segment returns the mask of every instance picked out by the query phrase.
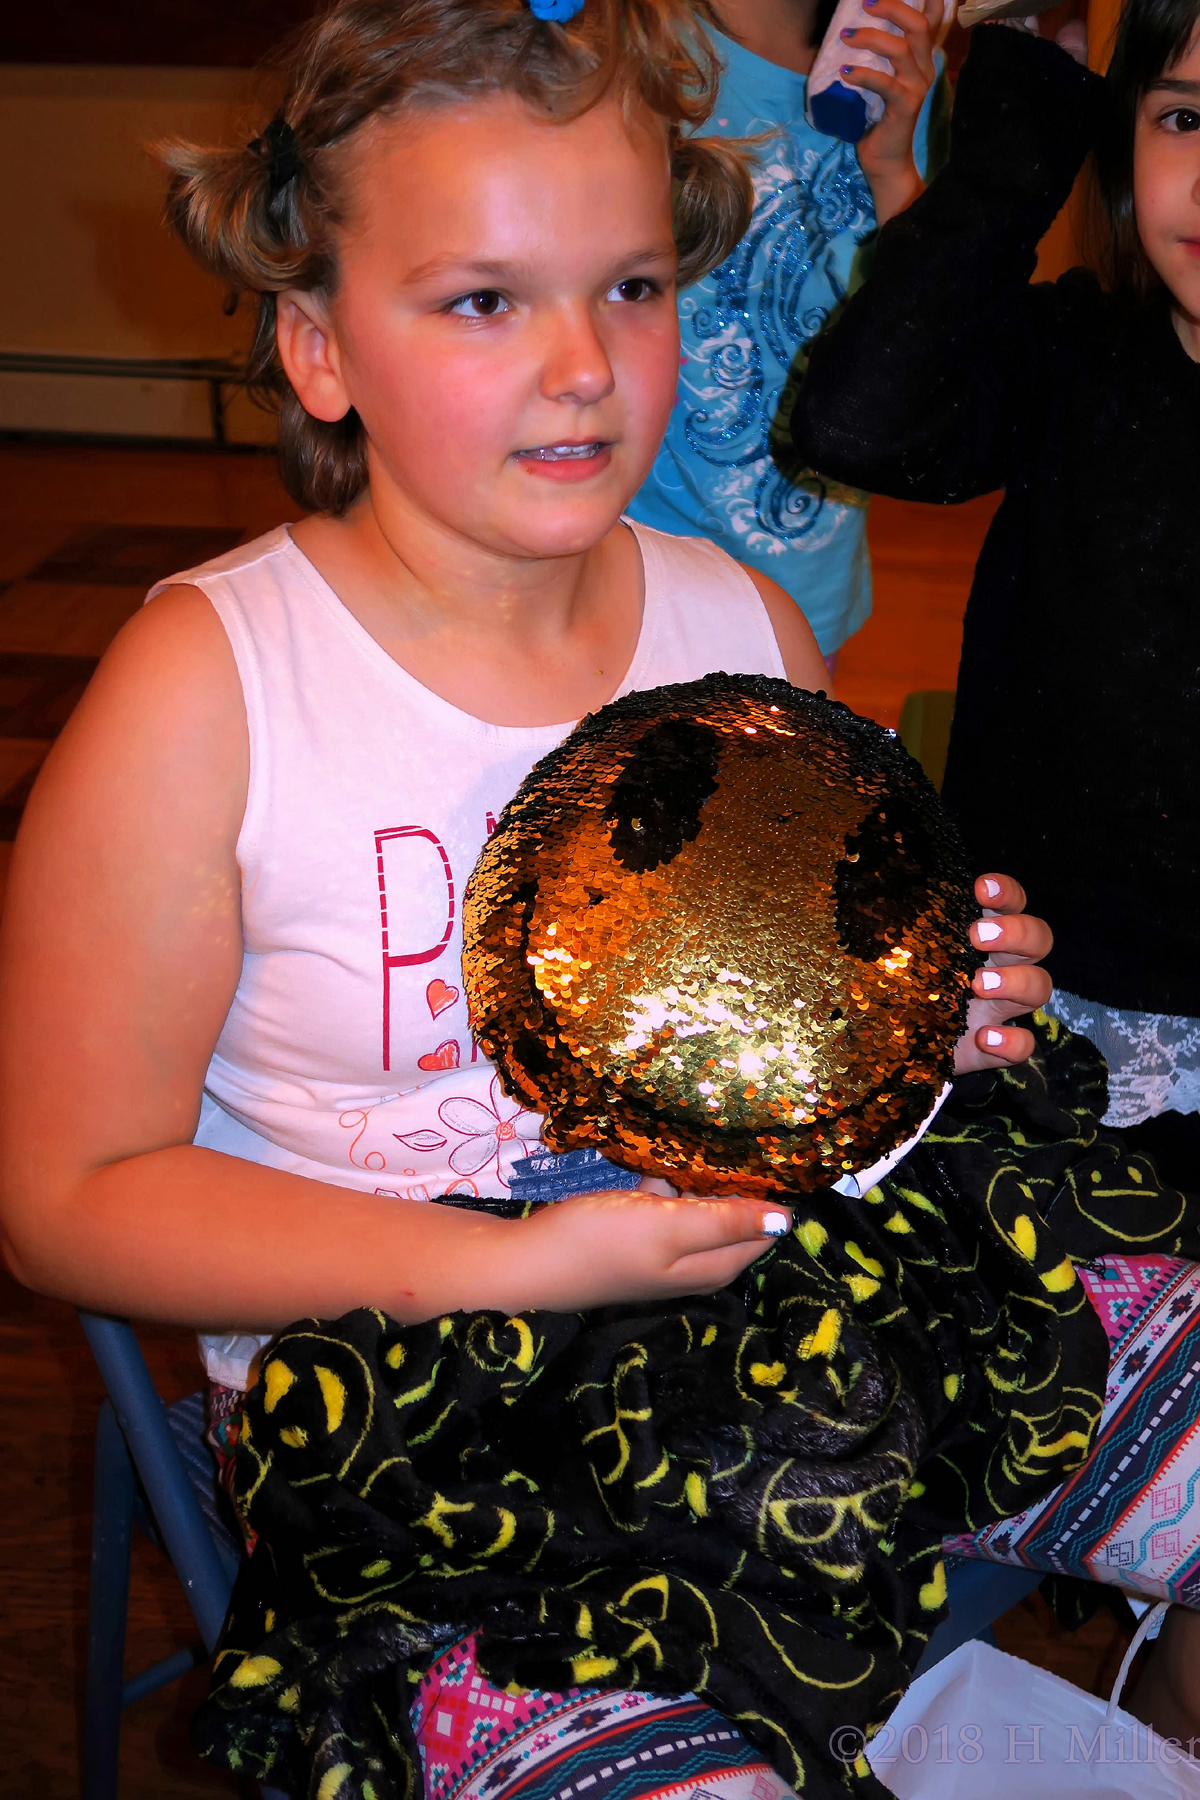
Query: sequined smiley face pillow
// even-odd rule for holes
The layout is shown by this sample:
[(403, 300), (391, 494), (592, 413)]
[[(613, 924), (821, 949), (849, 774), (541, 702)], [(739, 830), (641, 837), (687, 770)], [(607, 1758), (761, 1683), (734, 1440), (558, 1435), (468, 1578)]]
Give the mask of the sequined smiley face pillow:
[(763, 1195), (832, 1185), (883, 1160), (929, 1117), (949, 1075), (978, 958), (967, 941), (976, 910), (961, 844), (931, 785), (894, 736), (838, 704), (771, 678), (720, 675), (632, 694), (588, 717), (522, 784), (477, 863), (464, 898), (464, 976), (473, 1029), (512, 1097), (545, 1114), (544, 1142), (554, 1151), (593, 1146), (622, 1166), (663, 1176), (685, 1191)]

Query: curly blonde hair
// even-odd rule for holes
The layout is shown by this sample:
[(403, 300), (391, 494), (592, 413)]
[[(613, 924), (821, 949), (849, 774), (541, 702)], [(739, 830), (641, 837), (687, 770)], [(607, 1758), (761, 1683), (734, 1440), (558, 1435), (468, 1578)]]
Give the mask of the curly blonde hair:
[(510, 92), (556, 119), (569, 120), (610, 94), (629, 112), (644, 106), (667, 123), (680, 285), (694, 281), (727, 257), (748, 226), (754, 200), (745, 158), (737, 146), (693, 134), (712, 109), (720, 69), (703, 25), (706, 0), (590, 0), (568, 25), (542, 22), (522, 0), (340, 0), (298, 35), (283, 61), (284, 99), (276, 120), (245, 148), (209, 148), (174, 142), (159, 149), (171, 173), (166, 217), (198, 262), (228, 285), (233, 305), (244, 293), (255, 296), (258, 317), (246, 375), (255, 396), (278, 412), (280, 473), (290, 494), (303, 508), (342, 515), (367, 484), (366, 434), (354, 410), (332, 424), (306, 414), (280, 363), (275, 337), (275, 296), (290, 287), (332, 294), (337, 284), (336, 231), (347, 215), (346, 158), (340, 153), (356, 132), (377, 115), (394, 115), (410, 101)]

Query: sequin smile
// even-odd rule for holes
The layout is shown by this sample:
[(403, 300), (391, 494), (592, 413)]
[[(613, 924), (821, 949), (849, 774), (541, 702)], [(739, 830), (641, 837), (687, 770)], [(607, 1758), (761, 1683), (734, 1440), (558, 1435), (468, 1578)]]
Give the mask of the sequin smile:
[(698, 681), (635, 692), (595, 712), (533, 770), (499, 820), (469, 880), (464, 903), (463, 983), (475, 1035), (511, 1097), (545, 1115), (542, 1143), (553, 1151), (588, 1148), (691, 1192), (760, 1198), (830, 1186), (886, 1157), (925, 1120), (951, 1069), (978, 952), (964, 948), (975, 903), (956, 838), (919, 770), (879, 727), (781, 679), (714, 673)]

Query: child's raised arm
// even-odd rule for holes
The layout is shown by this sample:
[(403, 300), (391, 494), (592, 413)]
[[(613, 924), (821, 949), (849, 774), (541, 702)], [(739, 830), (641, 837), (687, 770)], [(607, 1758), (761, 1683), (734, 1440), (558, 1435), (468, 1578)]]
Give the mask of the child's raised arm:
[(816, 342), (791, 424), (798, 455), (823, 473), (872, 491), (931, 502), (956, 502), (1005, 486), (1023, 430), (1042, 413), (1057, 332), (1071, 329), (1074, 283), (1029, 285), (1040, 240), (1065, 201), (1093, 135), (1103, 84), (1056, 44), (999, 25), (976, 27), (955, 100), (949, 161), (928, 190), (882, 231), (869, 278), (834, 325)]
[(616, 1193), (565, 1203), (526, 1223), (349, 1190), (193, 1146), (205, 1072), (237, 985), (242, 959), (236, 843), (246, 797), (248, 754), (242, 692), (226, 636), (208, 601), (194, 588), (173, 588), (156, 600), (121, 633), (51, 756), (31, 800), (15, 852), (0, 962), (0, 1222), (8, 1265), (27, 1285), (92, 1308), (211, 1327), (272, 1329), (305, 1314), (333, 1315), (370, 1303), (408, 1321), (463, 1307), (565, 1308), (715, 1289), (728, 1283), (766, 1246), (764, 1215), (778, 1228), (787, 1215), (750, 1201), (680, 1202)]

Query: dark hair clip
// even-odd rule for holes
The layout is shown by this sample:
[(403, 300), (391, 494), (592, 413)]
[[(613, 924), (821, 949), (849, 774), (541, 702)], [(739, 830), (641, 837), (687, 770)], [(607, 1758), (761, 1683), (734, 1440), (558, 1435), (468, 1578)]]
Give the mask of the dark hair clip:
[(249, 149), (267, 163), (271, 188), (272, 198), (303, 172), (303, 165), (294, 131), (281, 112), (272, 119), (260, 136), (251, 142)]

